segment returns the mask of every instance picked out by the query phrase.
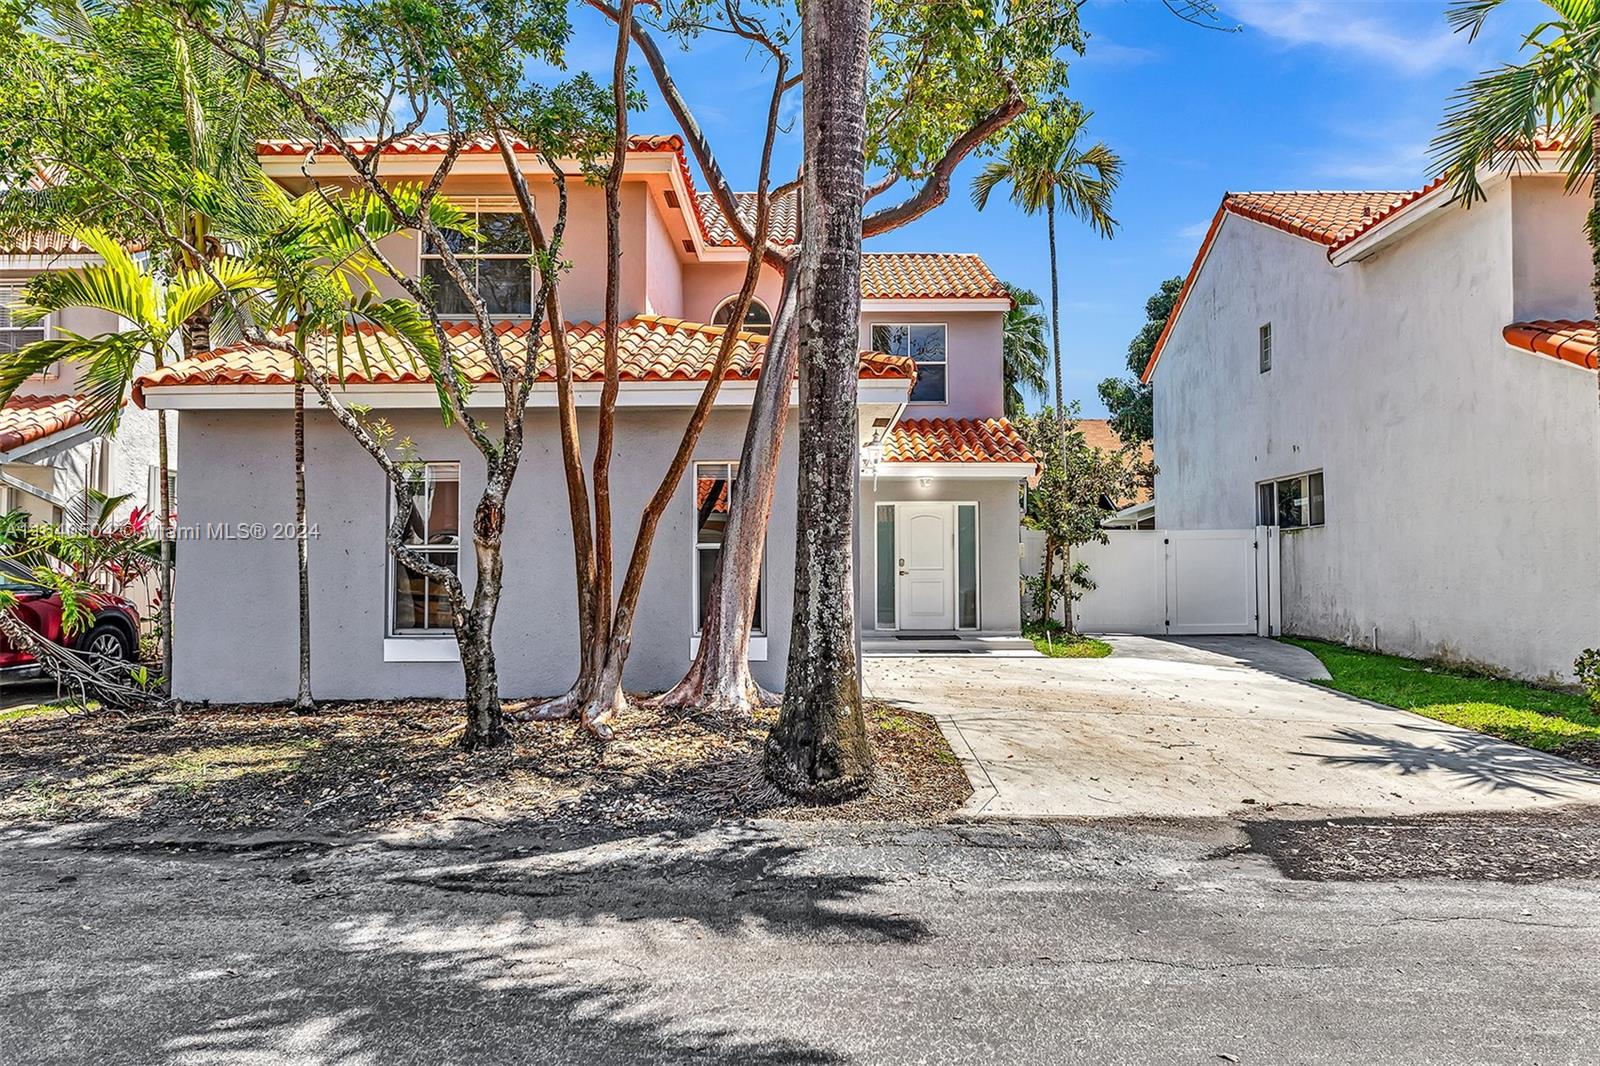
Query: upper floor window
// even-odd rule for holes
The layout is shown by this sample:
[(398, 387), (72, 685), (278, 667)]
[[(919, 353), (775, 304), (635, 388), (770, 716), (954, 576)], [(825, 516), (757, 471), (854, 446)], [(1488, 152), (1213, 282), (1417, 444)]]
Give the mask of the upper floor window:
[[(530, 318), (534, 291), (531, 240), (520, 211), (503, 207), (499, 201), (466, 199), (453, 202), (464, 209), (476, 223), (477, 233), (475, 239), (454, 231), (445, 231), (445, 242), (475, 285), (491, 316), (513, 318)], [(447, 271), (439, 250), (429, 238), (424, 243), (421, 258), (422, 275), (430, 282), (440, 316), (458, 318), (472, 316), (471, 305)]]
[[(770, 336), (772, 324), (771, 312), (761, 301), (752, 299), (741, 327), (742, 331), (764, 336)], [(725, 326), (729, 324), (737, 296), (730, 296), (719, 304), (712, 317), (712, 325)]]
[[(420, 489), (415, 493), (405, 535), (406, 544), (422, 552), (430, 563), (459, 574), (460, 538), (460, 507), (459, 464), (454, 462), (430, 462), (425, 464)], [(391, 558), (390, 633), (394, 635), (447, 631), (452, 629), (452, 613), (446, 589), (431, 579), (413, 572), (402, 563)], [(383, 485), (389, 498), (389, 517), (393, 518), (394, 500), (386, 479)]]
[(943, 324), (874, 324), (871, 333), (871, 346), (873, 350), (899, 356), (908, 356), (916, 362), (917, 377), (909, 401), (915, 403), (947, 403), (947, 327)]
[(1291, 477), (1264, 482), (1258, 485), (1258, 524), (1286, 529), (1320, 526), (1325, 523), (1325, 509), (1322, 471), (1316, 471)]
[(1265, 373), (1271, 370), (1272, 362), (1272, 327), (1270, 322), (1260, 326), (1258, 340), (1259, 368), (1260, 373)]
[[(24, 285), (13, 283), (0, 283), (0, 355), (12, 354), (29, 344), (46, 339), (49, 324), (46, 319), (23, 328), (15, 319), (15, 305), (21, 302)], [(48, 381), (58, 376), (59, 368), (54, 364), (36, 377)]]

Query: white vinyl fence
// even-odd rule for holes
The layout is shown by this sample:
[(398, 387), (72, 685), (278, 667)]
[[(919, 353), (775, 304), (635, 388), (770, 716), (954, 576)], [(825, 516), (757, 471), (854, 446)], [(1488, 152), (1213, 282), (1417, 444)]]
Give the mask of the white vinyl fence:
[[(1088, 564), (1088, 574), (1097, 586), (1075, 603), (1074, 620), (1078, 632), (1170, 635), (1231, 634), (1278, 635), (1281, 616), (1279, 593), (1279, 531), (1273, 527), (1238, 530), (1108, 530), (1109, 543), (1081, 545), (1074, 557)], [(1043, 561), (1044, 536), (1036, 530), (1023, 530), (1024, 575), (1038, 575)]]

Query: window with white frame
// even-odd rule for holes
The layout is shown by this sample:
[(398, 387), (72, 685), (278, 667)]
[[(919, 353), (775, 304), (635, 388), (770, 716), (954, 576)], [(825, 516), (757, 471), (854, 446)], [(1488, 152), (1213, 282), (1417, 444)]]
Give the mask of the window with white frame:
[(1258, 487), (1258, 524), (1288, 529), (1322, 526), (1325, 522), (1325, 506), (1322, 471), (1307, 473), (1260, 483)]
[[(741, 326), (741, 331), (763, 336), (770, 336), (772, 321), (770, 311), (760, 300), (752, 299)], [(737, 295), (728, 297), (719, 304), (712, 317), (712, 325), (727, 326), (731, 320), (733, 308), (737, 299)]]
[[(460, 537), (460, 503), (459, 464), (454, 462), (429, 462), (423, 465), (421, 483), (416, 490), (405, 534), (405, 543), (421, 552), (428, 562), (459, 575)], [(390, 635), (414, 635), (452, 631), (452, 614), (446, 590), (439, 582), (413, 571), (391, 556)], [(390, 492), (387, 516), (393, 522), (395, 502)]]
[[(16, 307), (22, 300), (24, 287), (22, 283), (12, 283), (0, 282), (0, 355), (11, 354), (32, 343), (46, 339), (48, 332), (48, 318), (25, 327), (16, 321)], [(53, 364), (35, 377), (44, 380), (51, 380), (59, 376), (59, 364)]]
[[(703, 462), (695, 464), (694, 631), (697, 636), (701, 631), (712, 584), (723, 547), (735, 480), (739, 464), (735, 462)], [(764, 633), (764, 573), (758, 581), (755, 609), (752, 631), (758, 634)]]
[(1270, 322), (1259, 326), (1258, 338), (1259, 372), (1263, 374), (1271, 370), (1272, 362), (1272, 327)]
[[(443, 242), (452, 251), (493, 317), (530, 318), (534, 291), (531, 241), (521, 212), (497, 201), (468, 199), (451, 201), (465, 210), (477, 229), (475, 237), (446, 229)], [(447, 318), (471, 317), (472, 307), (449, 273), (442, 255), (431, 239), (425, 239), (421, 255), (422, 275), (431, 285), (440, 315)]]
[(874, 324), (871, 330), (871, 349), (893, 355), (910, 357), (916, 362), (917, 378), (909, 399), (913, 403), (947, 403), (947, 327), (943, 324)]

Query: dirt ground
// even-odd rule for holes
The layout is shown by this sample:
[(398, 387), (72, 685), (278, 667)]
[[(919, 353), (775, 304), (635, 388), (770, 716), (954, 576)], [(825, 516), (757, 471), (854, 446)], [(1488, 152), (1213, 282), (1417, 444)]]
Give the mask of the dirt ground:
[(100, 821), (144, 829), (253, 830), (296, 832), (421, 829), (446, 820), (465, 819), (490, 825), (579, 823), (590, 826), (643, 827), (739, 817), (873, 821), (938, 819), (961, 805), (971, 793), (967, 778), (931, 718), (873, 703), (868, 710), (869, 733), (879, 764), (870, 792), (844, 805), (816, 808), (798, 805), (773, 789), (760, 773), (760, 754), (771, 718), (740, 725), (705, 722), (635, 707), (622, 718), (615, 739), (601, 743), (570, 723), (517, 724), (512, 745), (472, 756), (458, 750), (460, 704), (445, 700), (325, 704), (315, 716), (295, 716), (280, 706), (216, 706), (167, 718), (127, 719), (114, 714), (53, 709), (0, 721), (0, 823)]

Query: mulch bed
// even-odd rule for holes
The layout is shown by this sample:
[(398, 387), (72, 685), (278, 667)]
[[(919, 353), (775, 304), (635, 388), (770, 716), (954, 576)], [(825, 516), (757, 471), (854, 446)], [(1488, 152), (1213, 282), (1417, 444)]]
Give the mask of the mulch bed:
[(760, 774), (760, 755), (773, 712), (750, 724), (707, 722), (632, 706), (621, 719), (614, 740), (601, 743), (571, 723), (514, 724), (514, 744), (471, 756), (458, 749), (460, 705), (452, 701), (410, 700), (324, 705), (315, 716), (295, 716), (280, 706), (227, 706), (184, 712), (173, 718), (131, 720), (101, 712), (49, 712), (0, 724), (0, 824), (96, 820), (137, 828), (306, 832), (419, 828), (458, 818), (507, 827), (560, 825), (640, 827), (747, 817), (884, 821), (939, 819), (960, 806), (972, 792), (966, 777), (932, 718), (879, 704), (868, 707), (869, 734), (877, 756), (877, 777), (867, 795), (829, 807), (803, 807), (779, 793)]

